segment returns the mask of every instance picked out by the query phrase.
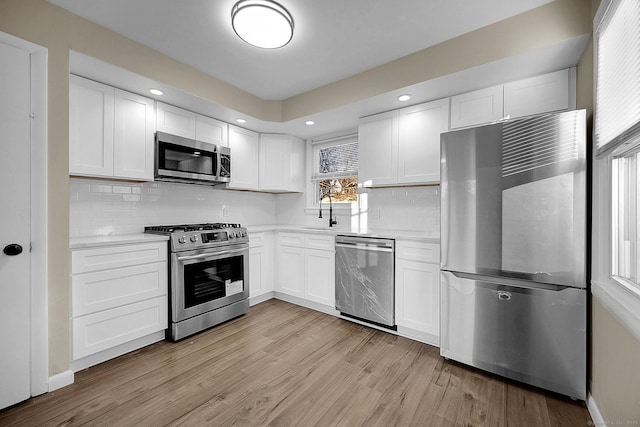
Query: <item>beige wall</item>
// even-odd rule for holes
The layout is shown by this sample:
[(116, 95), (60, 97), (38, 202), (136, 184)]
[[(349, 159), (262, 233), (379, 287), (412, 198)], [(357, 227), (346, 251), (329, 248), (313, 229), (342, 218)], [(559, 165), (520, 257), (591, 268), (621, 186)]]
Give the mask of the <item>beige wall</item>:
[(331, 108), (421, 81), (447, 74), (530, 50), (546, 46), (589, 32), (591, 28), (586, 16), (585, 0), (558, 0), (542, 7), (390, 63), (353, 77), (283, 101), (266, 101), (175, 61), (161, 54), (69, 13), (43, 0), (0, 0), (0, 30), (48, 48), (49, 55), (48, 74), (48, 144), (49, 262), (48, 266), (49, 296), (50, 375), (66, 371), (69, 366), (69, 260), (68, 245), (69, 223), (68, 136), (68, 88), (69, 50), (75, 50), (213, 102), (266, 121), (282, 121)]

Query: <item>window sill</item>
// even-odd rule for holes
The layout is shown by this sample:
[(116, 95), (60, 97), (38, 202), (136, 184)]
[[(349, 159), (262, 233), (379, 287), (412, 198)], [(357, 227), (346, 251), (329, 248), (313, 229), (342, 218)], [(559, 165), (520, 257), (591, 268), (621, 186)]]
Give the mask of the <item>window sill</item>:
[(640, 341), (640, 291), (610, 278), (604, 283), (592, 280), (591, 292), (596, 299), (615, 316), (617, 320), (635, 336)]

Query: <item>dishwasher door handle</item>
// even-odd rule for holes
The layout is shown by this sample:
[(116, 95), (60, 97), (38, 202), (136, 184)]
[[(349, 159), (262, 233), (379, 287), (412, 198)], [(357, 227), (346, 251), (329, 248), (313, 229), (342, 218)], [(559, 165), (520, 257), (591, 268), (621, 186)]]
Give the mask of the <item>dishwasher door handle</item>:
[(336, 248), (360, 249), (370, 251), (388, 252), (390, 253), (394, 251), (393, 247), (385, 245), (377, 245), (357, 243), (342, 242), (340, 243), (336, 243)]

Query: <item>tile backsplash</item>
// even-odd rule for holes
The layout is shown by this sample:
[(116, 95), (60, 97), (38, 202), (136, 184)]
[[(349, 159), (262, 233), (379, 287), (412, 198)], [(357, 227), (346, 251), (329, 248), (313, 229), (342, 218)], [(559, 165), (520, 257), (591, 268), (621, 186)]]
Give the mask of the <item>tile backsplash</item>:
[[(128, 234), (143, 232), (145, 226), (152, 225), (207, 222), (227, 222), (240, 223), (246, 226), (273, 224), (324, 225), (328, 217), (328, 206), (322, 206), (325, 211), (324, 219), (318, 219), (315, 211), (305, 211), (305, 194), (288, 194), (274, 195), (254, 192), (217, 189), (205, 186), (158, 182), (141, 183), (75, 178), (70, 178), (70, 237)], [(359, 207), (352, 212), (338, 212), (338, 227), (347, 227), (352, 224), (371, 228), (411, 230), (438, 232), (440, 224), (440, 188), (436, 186), (360, 189)]]
[(145, 226), (152, 225), (209, 222), (231, 222), (245, 225), (272, 224), (276, 223), (276, 200), (274, 195), (251, 192), (233, 191), (198, 185), (190, 185), (159, 182), (138, 183), (76, 178), (70, 178), (70, 237), (142, 233)]

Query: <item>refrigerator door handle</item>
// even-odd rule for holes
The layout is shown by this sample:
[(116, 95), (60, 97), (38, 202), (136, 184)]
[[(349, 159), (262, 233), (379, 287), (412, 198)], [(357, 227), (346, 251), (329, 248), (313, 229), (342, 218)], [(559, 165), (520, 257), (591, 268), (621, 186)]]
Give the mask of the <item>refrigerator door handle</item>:
[[(459, 278), (473, 280), (477, 282), (485, 282), (493, 284), (512, 286), (527, 289), (557, 291), (561, 291), (570, 287), (569, 286), (557, 285), (534, 282), (502, 277), (489, 276), (442, 269), (441, 271), (450, 273)], [(477, 286), (483, 287), (482, 283), (477, 283)]]

